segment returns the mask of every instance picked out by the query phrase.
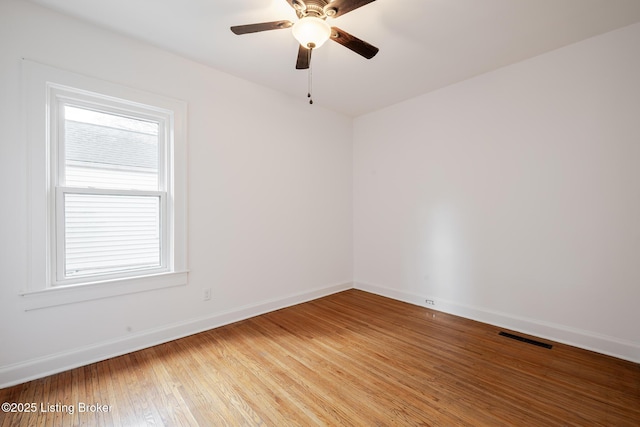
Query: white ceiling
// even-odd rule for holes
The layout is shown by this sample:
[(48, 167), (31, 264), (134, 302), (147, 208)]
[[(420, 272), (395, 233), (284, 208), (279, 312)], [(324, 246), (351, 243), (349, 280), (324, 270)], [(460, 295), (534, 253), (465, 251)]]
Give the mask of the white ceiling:
[[(539, 54), (640, 21), (640, 0), (378, 0), (329, 22), (381, 49), (377, 56), (367, 60), (336, 43), (329, 41), (314, 53), (312, 61), (314, 103), (351, 116), (357, 116)], [(287, 19), (293, 21), (298, 18), (285, 0), (30, 0), (36, 3), (153, 44), (231, 74), (297, 97), (306, 98), (308, 75), (306, 71), (295, 69), (297, 45), (288, 29), (236, 36), (229, 30), (230, 26)]]

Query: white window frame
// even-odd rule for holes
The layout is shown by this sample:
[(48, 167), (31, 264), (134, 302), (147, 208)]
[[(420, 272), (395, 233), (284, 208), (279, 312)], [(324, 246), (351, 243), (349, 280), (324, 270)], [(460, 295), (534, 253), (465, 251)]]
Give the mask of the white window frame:
[[(31, 216), (29, 230), (29, 273), (26, 285), (19, 293), (23, 296), (24, 310), (29, 310), (187, 284), (187, 218), (186, 121), (187, 107), (185, 102), (73, 73), (23, 59), (23, 87), (25, 96), (24, 119), (29, 158), (29, 212)], [(161, 215), (161, 267), (133, 272), (67, 278), (59, 273), (64, 263), (64, 209), (61, 198), (70, 193), (134, 195), (158, 195), (165, 213)], [(65, 138), (60, 136), (63, 117), (59, 112), (64, 105), (98, 109), (109, 113), (116, 112), (129, 113), (135, 117), (145, 117), (161, 123), (163, 135), (158, 160), (166, 165), (166, 176), (158, 176), (161, 183), (157, 192), (128, 190), (72, 188), (59, 181), (64, 162), (62, 145)]]
[[(102, 281), (110, 279), (133, 277), (170, 271), (171, 265), (168, 248), (172, 247), (172, 208), (165, 202), (170, 193), (172, 174), (166, 174), (170, 167), (169, 162), (172, 156), (167, 143), (167, 135), (173, 134), (172, 119), (173, 113), (153, 107), (133, 104), (129, 101), (111, 99), (99, 94), (90, 94), (70, 88), (49, 83), (48, 88), (49, 94), (50, 140), (51, 184), (55, 188), (54, 213), (51, 254), (52, 270), (52, 286), (59, 286), (84, 283), (88, 281), (88, 277), (65, 278), (65, 267), (66, 249), (64, 244), (65, 228), (65, 210), (64, 195), (69, 194), (125, 195), (147, 195), (160, 197), (160, 267), (138, 272), (124, 272), (100, 275), (98, 280)], [(70, 106), (157, 122), (159, 126), (158, 145), (158, 181), (159, 187), (157, 191), (74, 188), (68, 187), (64, 181), (66, 163), (65, 152), (66, 135), (64, 135), (65, 119), (63, 112), (65, 106)]]

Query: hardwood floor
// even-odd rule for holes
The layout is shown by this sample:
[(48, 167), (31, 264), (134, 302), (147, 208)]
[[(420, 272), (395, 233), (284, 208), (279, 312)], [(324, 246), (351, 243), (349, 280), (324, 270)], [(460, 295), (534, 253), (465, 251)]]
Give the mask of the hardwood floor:
[[(0, 413), (0, 426), (44, 426), (85, 425), (89, 426), (190, 425), (210, 426), (237, 425), (301, 426), (322, 425), (548, 426), (561, 425), (590, 426), (640, 426), (640, 365), (555, 343), (550, 350), (500, 336), (498, 328), (355, 290), (350, 290), (130, 354), (1, 390), (0, 402), (36, 403), (35, 413)], [(80, 403), (109, 405), (105, 413), (96, 407), (81, 407)]]

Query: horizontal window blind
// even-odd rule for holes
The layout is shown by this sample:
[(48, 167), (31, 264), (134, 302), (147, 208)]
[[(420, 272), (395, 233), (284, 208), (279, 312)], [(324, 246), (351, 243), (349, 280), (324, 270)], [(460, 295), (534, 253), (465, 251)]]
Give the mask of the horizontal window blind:
[(65, 263), (64, 268), (66, 277), (75, 277), (161, 267), (160, 211), (162, 202), (161, 196), (82, 194), (84, 193), (64, 193)]

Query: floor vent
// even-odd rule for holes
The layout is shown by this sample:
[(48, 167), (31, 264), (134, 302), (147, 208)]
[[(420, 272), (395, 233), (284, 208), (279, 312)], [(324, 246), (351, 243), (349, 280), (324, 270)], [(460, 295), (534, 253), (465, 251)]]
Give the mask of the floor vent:
[(504, 332), (499, 332), (499, 335), (516, 340), (530, 344), (549, 349), (553, 348), (552, 347), (552, 345), (520, 336)]

